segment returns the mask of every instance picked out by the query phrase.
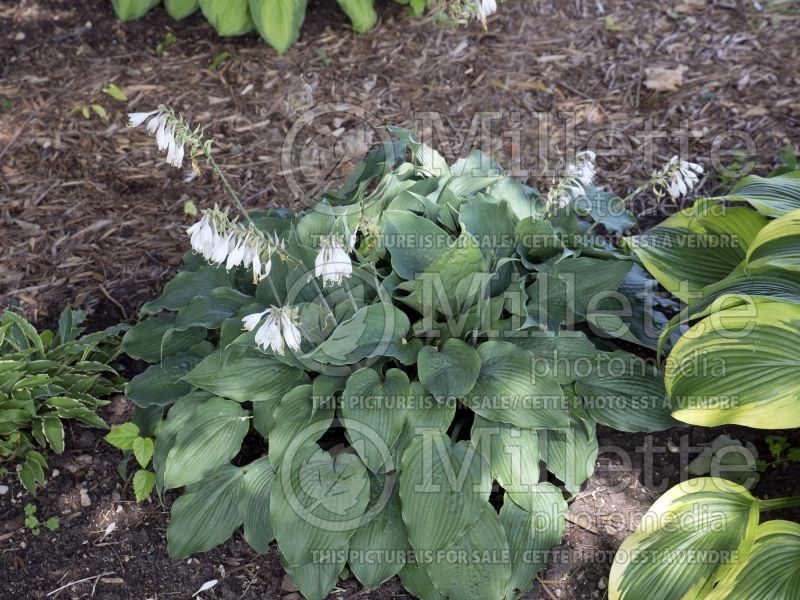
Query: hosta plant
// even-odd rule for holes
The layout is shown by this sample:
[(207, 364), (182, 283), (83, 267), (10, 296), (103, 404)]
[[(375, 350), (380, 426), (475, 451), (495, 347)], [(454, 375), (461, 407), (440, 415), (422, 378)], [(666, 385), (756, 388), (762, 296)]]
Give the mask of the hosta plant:
[(640, 261), (665, 288), (687, 304), (661, 335), (661, 350), (669, 350), (665, 372), (667, 390), (676, 406), (674, 417), (691, 424), (708, 426), (734, 424), (767, 429), (800, 427), (800, 361), (795, 343), (800, 335), (800, 171), (789, 171), (770, 177), (749, 176), (736, 183), (728, 195), (700, 201), (640, 235), (626, 240)]
[(755, 599), (788, 600), (797, 598), (800, 590), (800, 524), (776, 519), (759, 524), (761, 512), (800, 505), (799, 497), (759, 500), (738, 484), (718, 478), (699, 478), (684, 482), (667, 491), (648, 511), (636, 531), (625, 540), (616, 555), (609, 581), (609, 599), (614, 600), (638, 600), (645, 598), (656, 600), (734, 600)]
[[(544, 195), (505, 176), (496, 163), (477, 151), (451, 165), (406, 130), (389, 128), (397, 138), (373, 151), (338, 192), (325, 195), (314, 208), (296, 215), (280, 210), (247, 214), (224, 178), (239, 215), (208, 208), (188, 231), (191, 247), (178, 274), (142, 309), (140, 322), (124, 335), (124, 352), (152, 365), (126, 385), (125, 395), (136, 404), (136, 437), (156, 436), (152, 463), (157, 491), (183, 490), (172, 506), (167, 538), (169, 555), (180, 558), (215, 547), (242, 528), (245, 540), (260, 553), (275, 539), (285, 566), (305, 598), (320, 599), (330, 591), (346, 566), (368, 588), (397, 575), (418, 598), (501, 599), (529, 590), (564, 528), (565, 492), (574, 493), (595, 468), (597, 422), (626, 431), (655, 431), (675, 425), (658, 368), (618, 346), (654, 348), (658, 337), (645, 323), (666, 321), (651, 308), (654, 283), (634, 261), (594, 232), (624, 230), (635, 223), (617, 196), (594, 188), (594, 154), (581, 153)], [(131, 124), (154, 132), (171, 165), (180, 166), (187, 151), (196, 169), (203, 158), (216, 170), (209, 144), (168, 108), (131, 115)], [(673, 167), (653, 180), (664, 185), (677, 171)]]
[(115, 326), (100, 332), (82, 335), (81, 323), (85, 317), (85, 312), (66, 308), (61, 314), (56, 331), (47, 330), (39, 332), (21, 316), (11, 310), (6, 310), (0, 319), (0, 462), (18, 465), (20, 482), (32, 494), (45, 483), (44, 470), (47, 466), (43, 448), (62, 454), (65, 448), (64, 420), (75, 420), (92, 427), (107, 428), (106, 424), (97, 413), (99, 408), (109, 403), (104, 398), (122, 389), (122, 379), (109, 364), (119, 355), (121, 333), (126, 326)]

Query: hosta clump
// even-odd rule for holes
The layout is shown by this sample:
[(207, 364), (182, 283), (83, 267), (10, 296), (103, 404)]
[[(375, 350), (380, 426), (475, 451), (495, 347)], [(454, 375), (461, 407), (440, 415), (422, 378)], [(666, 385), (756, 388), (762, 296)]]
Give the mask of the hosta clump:
[(596, 422), (631, 431), (653, 431), (674, 425), (658, 370), (616, 344), (654, 348), (658, 334), (643, 325), (652, 283), (630, 258), (591, 233), (626, 229), (634, 223), (618, 197), (592, 187), (593, 155), (583, 155), (545, 196), (500, 174), (499, 166), (478, 152), (451, 165), (405, 130), (391, 129), (400, 140), (375, 150), (338, 193), (326, 195), (313, 209), (297, 215), (275, 210), (236, 223), (218, 209), (208, 210), (190, 233), (193, 250), (159, 297), (143, 306), (140, 323), (127, 332), (122, 345), (129, 355), (153, 364), (128, 384), (126, 394), (137, 406), (137, 435), (157, 434), (152, 460), (158, 493), (185, 488), (174, 504), (167, 534), (169, 554), (177, 559), (218, 546), (242, 527), (246, 541), (260, 553), (276, 538), (285, 567), (306, 598), (323, 598), (346, 566), (368, 588), (398, 574), (408, 590), (421, 598), (500, 599), (530, 589), (563, 531), (566, 503), (562, 488), (574, 493), (592, 471), (597, 450)]
[(40, 449), (49, 448), (61, 454), (65, 449), (64, 420), (72, 419), (93, 427), (108, 428), (96, 411), (109, 402), (102, 399), (122, 389), (122, 379), (109, 364), (119, 355), (120, 335), (126, 326), (115, 326), (93, 334), (82, 335), (85, 312), (66, 308), (61, 314), (56, 332), (46, 330), (39, 333), (25, 318), (7, 309), (0, 319), (0, 463), (19, 464), (19, 479), (31, 494), (45, 483), (46, 460)]

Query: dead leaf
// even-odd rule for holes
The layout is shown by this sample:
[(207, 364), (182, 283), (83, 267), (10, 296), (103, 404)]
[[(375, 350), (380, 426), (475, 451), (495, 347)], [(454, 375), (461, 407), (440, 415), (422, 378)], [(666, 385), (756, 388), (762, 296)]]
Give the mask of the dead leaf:
[(645, 68), (646, 79), (644, 83), (645, 87), (657, 92), (664, 92), (677, 91), (679, 87), (683, 84), (683, 73), (688, 70), (688, 66), (681, 65), (673, 69), (659, 67)]

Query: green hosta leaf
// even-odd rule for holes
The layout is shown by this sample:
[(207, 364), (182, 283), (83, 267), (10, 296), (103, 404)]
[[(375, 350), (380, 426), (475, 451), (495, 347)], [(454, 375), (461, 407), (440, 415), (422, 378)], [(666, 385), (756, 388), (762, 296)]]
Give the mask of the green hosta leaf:
[(537, 375), (547, 375), (555, 377), (561, 385), (569, 384), (580, 378), (588, 378), (596, 372), (597, 358), (602, 354), (582, 332), (564, 330), (556, 332), (545, 332), (528, 328), (529, 335), (513, 338), (513, 343), (531, 352), (534, 357), (533, 371)]
[(763, 523), (758, 526), (754, 543), (749, 553), (740, 561), (740, 565), (713, 590), (706, 600), (795, 600), (798, 595), (797, 581), (800, 576), (800, 525), (789, 521), (776, 520)]
[(248, 0), (198, 0), (201, 11), (211, 25), (220, 36), (236, 36), (244, 34), (252, 30), (253, 26), (248, 5)]
[(457, 398), (462, 397), (469, 393), (473, 388), (481, 370), (481, 357), (475, 349), (459, 339), (451, 338), (443, 344), (441, 350), (428, 346), (423, 347), (417, 359), (420, 382), (438, 399)]
[(302, 357), (330, 365), (340, 366), (354, 364), (367, 358), (384, 355), (392, 342), (398, 342), (408, 331), (410, 323), (405, 313), (388, 303), (381, 302), (359, 309), (352, 317), (340, 323), (327, 339), (313, 351)]
[(461, 207), (459, 213), (459, 219), (468, 232), (473, 235), (482, 251), (487, 256), (507, 257), (511, 255), (515, 247), (515, 218), (509, 207), (507, 202), (489, 197), (478, 195), (465, 200)]
[(542, 259), (551, 257), (561, 253), (564, 247), (563, 243), (554, 230), (553, 225), (548, 220), (537, 220), (532, 217), (527, 217), (520, 221), (515, 227), (515, 239), (517, 246), (517, 251), (521, 257), (531, 259)]
[(561, 427), (569, 424), (564, 396), (558, 381), (550, 375), (536, 375), (533, 371), (533, 354), (511, 343), (490, 341), (480, 345), (477, 350), (481, 360), (480, 373), (475, 384), (464, 403), (479, 415), (489, 420), (501, 422), (523, 428)]
[(595, 426), (594, 422), (582, 419), (573, 419), (569, 427), (540, 432), (540, 455), (547, 465), (548, 470), (561, 480), (569, 492), (574, 493), (579, 491), (581, 484), (593, 473), (598, 450)]
[[(765, 429), (800, 427), (800, 359), (797, 353), (797, 340), (800, 333), (800, 304), (774, 301), (768, 298), (743, 298), (744, 304), (723, 308), (697, 323), (684, 334), (675, 345), (668, 359), (665, 371), (665, 386), (677, 409), (672, 415), (679, 420), (696, 425), (711, 426), (726, 424), (736, 424)], [(723, 296), (722, 301), (736, 298)]]
[(139, 429), (134, 423), (126, 422), (117, 427), (113, 428), (104, 438), (107, 442), (119, 449), (124, 451), (132, 449), (134, 440), (139, 436)]
[(650, 509), (635, 532), (624, 541), (617, 554), (609, 577), (609, 599), (614, 600), (638, 600), (642, 598), (653, 600), (699, 600), (707, 598), (713, 584), (736, 564), (727, 562), (747, 555), (753, 543), (758, 525), (759, 511), (757, 501), (741, 486), (717, 478), (699, 478), (682, 483), (666, 492)]
[(265, 456), (246, 466), (242, 484), (242, 497), (241, 512), (244, 523), (244, 538), (252, 548), (261, 554), (266, 553), (274, 536), (269, 512), (271, 492), (275, 473), (268, 457)]
[(425, 566), (434, 585), (444, 596), (452, 598), (479, 598), (487, 600), (500, 600), (506, 597), (511, 577), (511, 567), (507, 561), (497, 559), (510, 551), (505, 531), (495, 510), (490, 504), (485, 503), (478, 518), (460, 539), (446, 549), (467, 558), (450, 563), (440, 560), (429, 562)]
[(625, 209), (623, 200), (614, 194), (592, 187), (588, 187), (585, 195), (574, 200), (573, 207), (578, 213), (590, 215), (593, 221), (602, 225), (609, 231), (621, 233), (636, 226), (636, 219), (632, 212)]
[(425, 428), (438, 430), (441, 434), (446, 434), (455, 415), (456, 405), (454, 401), (441, 402), (433, 398), (417, 380), (411, 383), (410, 393), (411, 403), (405, 411), (405, 421), (403, 430), (396, 443), (395, 450), (395, 456), (401, 457), (407, 446), (418, 434), (418, 429)]
[(256, 28), (263, 39), (268, 43), (280, 54), (284, 53), (297, 39), (305, 17), (306, 7), (306, 0), (249, 0), (250, 11)]
[(133, 378), (125, 387), (125, 396), (141, 407), (147, 407), (153, 405), (165, 406), (171, 404), (191, 391), (191, 385), (181, 379), (200, 362), (202, 357), (188, 353), (180, 353), (175, 355), (168, 357), (160, 364), (150, 366), (147, 370)]
[(415, 280), (418, 273), (424, 272), (426, 268), (447, 251), (452, 243), (450, 235), (444, 230), (429, 220), (406, 211), (388, 210), (383, 213), (383, 243), (391, 254), (392, 265), (395, 271), (403, 278), (407, 280)]
[(203, 479), (209, 471), (229, 461), (239, 452), (241, 443), (249, 428), (248, 413), (236, 402), (219, 398), (212, 398), (198, 407), (191, 419), (177, 435), (166, 459), (164, 470), (164, 489), (180, 487)]
[(122, 21), (128, 21), (137, 19), (143, 16), (159, 3), (160, 0), (111, 0), (113, 6), (118, 18)]
[(800, 208), (800, 171), (795, 171), (772, 177), (763, 177), (752, 175), (740, 179), (733, 187), (728, 195), (724, 196), (719, 200), (732, 201), (743, 201), (747, 202), (762, 214), (768, 217), (777, 217), (793, 210)]
[(52, 449), (58, 454), (63, 453), (65, 445), (64, 442), (64, 430), (62, 420), (55, 416), (45, 416), (43, 419), (43, 432), (46, 439)]
[(171, 518), (167, 531), (167, 551), (172, 559), (181, 559), (195, 553), (209, 550), (226, 541), (242, 523), (241, 505), (243, 482), (243, 470), (229, 464), (225, 464), (207, 473), (203, 479), (187, 487), (186, 492), (172, 504)]
[(194, 13), (199, 8), (199, 4), (198, 0), (164, 0), (164, 4), (167, 11), (173, 19), (180, 20)]
[(231, 345), (226, 348), (217, 350), (203, 359), (192, 371), (185, 375), (183, 379), (193, 385), (219, 396), (242, 402), (269, 402), (276, 404), (285, 393), (290, 390), (303, 373), (301, 369), (289, 366), (254, 348)]
[(511, 554), (511, 564), (512, 568), (510, 589), (525, 593), (532, 589), (533, 581), (547, 566), (552, 548), (560, 542), (565, 526), (565, 517), (568, 507), (561, 490), (548, 482), (536, 484), (522, 499), (521, 505), (505, 497), (499, 516), (506, 533)]
[(333, 407), (326, 407), (314, 409), (312, 394), (313, 390), (312, 385), (300, 385), (286, 393), (274, 411), (269, 429), (270, 434), (269, 439), (270, 446), (269, 457), (274, 468), (279, 468), (285, 456), (288, 461), (294, 460), (294, 456), (300, 449), (312, 446), (316, 447), (315, 443), (328, 429), (332, 421), (334, 412)]
[(162, 293), (159, 297), (145, 304), (142, 308), (142, 314), (154, 314), (163, 310), (178, 310), (189, 303), (196, 297), (205, 297), (217, 288), (224, 287), (230, 288), (232, 282), (231, 275), (222, 267), (214, 267), (204, 264), (195, 271), (182, 271), (166, 284)]
[(427, 173), (429, 177), (438, 177), (450, 174), (450, 170), (445, 160), (440, 153), (426, 144), (418, 140), (414, 133), (406, 129), (390, 125), (386, 127), (390, 133), (406, 144), (411, 151), (415, 162)]
[(536, 430), (522, 430), (507, 424), (487, 420), (476, 414), (471, 431), (471, 439), (489, 464), (492, 475), (504, 489), (507, 494), (514, 498), (519, 494), (523, 495), (531, 491), (539, 481), (539, 440)]
[(407, 563), (399, 573), (399, 577), (404, 588), (410, 593), (421, 600), (447, 600), (437, 590), (431, 580), (426, 568), (422, 565), (412, 561)]
[(654, 366), (634, 355), (623, 351), (616, 351), (612, 353), (600, 353), (594, 364), (594, 369), (591, 375), (580, 378), (575, 385), (575, 393), (582, 398), (582, 402), (591, 417), (599, 423), (622, 431), (635, 432), (648, 432), (664, 430), (679, 424), (671, 415), (673, 408), (665, 389), (661, 374)]
[(219, 329), (225, 320), (232, 317), (241, 309), (254, 301), (254, 297), (250, 296), (231, 288), (222, 287), (214, 290), (206, 296), (195, 298), (178, 311), (174, 327), (177, 331), (182, 331), (196, 327), (202, 327), (208, 329)]
[(772, 268), (800, 272), (800, 207), (781, 216), (768, 224), (759, 231), (748, 250), (746, 259), (747, 263), (746, 271), (749, 272)]
[(140, 466), (143, 468), (147, 467), (153, 455), (154, 449), (154, 444), (153, 439), (149, 438), (137, 437), (132, 441), (132, 449), (135, 457)]
[(396, 466), (390, 450), (402, 432), (405, 421), (405, 405), (410, 397), (410, 382), (408, 376), (400, 369), (389, 369), (384, 378), (374, 369), (366, 368), (358, 371), (349, 377), (342, 398), (341, 412), (349, 441), (359, 454), (367, 467), (375, 473), (395, 470)]
[(133, 480), (133, 486), (136, 502), (141, 502), (150, 497), (156, 482), (156, 475), (151, 471), (140, 469), (135, 474)]
[(452, 445), (446, 434), (433, 430), (426, 430), (414, 436), (403, 454), (399, 490), (402, 507), (402, 514), (412, 548), (421, 552), (444, 549), (460, 540), (481, 516), (488, 499), (491, 486), (482, 457), (468, 441)]
[(364, 33), (370, 30), (376, 23), (378, 18), (374, 8), (372, 0), (338, 0), (339, 5), (349, 17), (353, 25), (353, 29), (359, 33)]
[(159, 363), (163, 357), (189, 350), (193, 346), (206, 338), (206, 332), (204, 328), (194, 327), (181, 331), (173, 330), (175, 315), (171, 313), (162, 313), (141, 321), (126, 332), (122, 341), (122, 350), (131, 357), (151, 363)]
[(688, 301), (691, 292), (695, 292), (722, 279), (734, 270), (745, 258), (748, 248), (758, 232), (766, 223), (766, 219), (750, 208), (742, 207), (726, 207), (710, 202), (701, 202), (672, 216), (643, 234), (625, 239), (625, 243), (631, 248), (647, 269), (666, 289), (684, 301)]

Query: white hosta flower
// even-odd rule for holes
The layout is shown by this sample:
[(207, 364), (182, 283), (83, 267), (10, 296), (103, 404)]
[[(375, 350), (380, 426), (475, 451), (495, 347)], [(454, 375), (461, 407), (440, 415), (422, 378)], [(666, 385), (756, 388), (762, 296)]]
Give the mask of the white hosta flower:
[(174, 124), (170, 120), (167, 114), (161, 110), (146, 112), (136, 112), (128, 114), (129, 122), (129, 127), (138, 127), (148, 120), (146, 128), (151, 135), (155, 135), (157, 144), (159, 151), (166, 151), (167, 154), (166, 159), (169, 165), (180, 168), (182, 165), (185, 152), (183, 142), (180, 142), (176, 136)]
[(270, 310), (266, 310), (258, 313), (253, 313), (242, 318), (243, 328), (248, 331), (251, 331), (255, 329), (263, 318)]
[(585, 187), (592, 185), (596, 174), (596, 167), (595, 163), (596, 155), (593, 151), (585, 151), (578, 154), (574, 163), (568, 167), (568, 175), (580, 182)]
[(676, 200), (686, 195), (689, 191), (693, 190), (704, 170), (701, 165), (680, 159), (678, 156), (673, 156), (665, 169), (666, 173), (666, 177), (665, 186), (667, 191), (674, 200)]
[(190, 242), (193, 250), (198, 253), (204, 256), (209, 255), (214, 241), (214, 232), (210, 222), (210, 217), (207, 212), (202, 219), (187, 229), (187, 233), (190, 237)]
[(478, 11), (476, 15), (481, 22), (485, 23), (487, 17), (495, 13), (497, 8), (496, 0), (479, 0), (477, 9)]
[(210, 252), (206, 259), (213, 263), (222, 264), (226, 259), (230, 249), (231, 235), (224, 237), (217, 233), (215, 233), (212, 247)]
[(315, 260), (315, 276), (322, 277), (324, 286), (339, 284), (345, 278), (349, 277), (352, 273), (352, 263), (347, 253), (340, 244), (337, 236), (331, 236), (321, 239), (320, 248)]
[(230, 252), (228, 255), (226, 263), (226, 270), (230, 270), (241, 265), (243, 263), (246, 252), (246, 246), (244, 241), (239, 241)]
[(294, 308), (286, 307), (281, 309), (271, 308), (261, 313), (249, 315), (243, 319), (246, 328), (251, 325), (255, 327), (264, 315), (268, 315), (266, 319), (256, 332), (255, 341), (258, 346), (265, 350), (270, 349), (279, 354), (283, 354), (286, 345), (292, 350), (299, 350), (301, 341), (301, 334), (295, 322)]
[(257, 285), (260, 281), (268, 276), (271, 270), (272, 263), (270, 258), (264, 263), (262, 263), (260, 256), (257, 250), (253, 250), (252, 261), (253, 282)]

